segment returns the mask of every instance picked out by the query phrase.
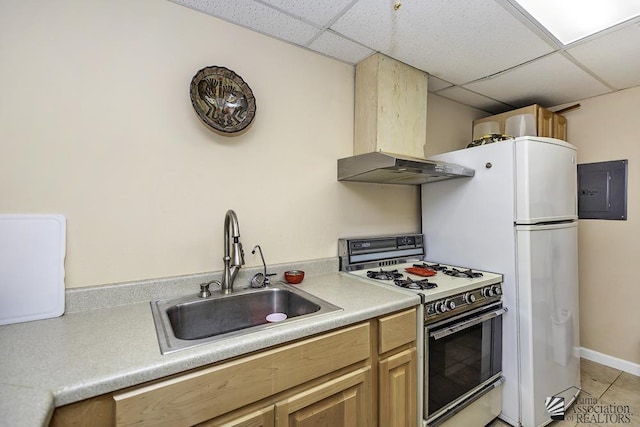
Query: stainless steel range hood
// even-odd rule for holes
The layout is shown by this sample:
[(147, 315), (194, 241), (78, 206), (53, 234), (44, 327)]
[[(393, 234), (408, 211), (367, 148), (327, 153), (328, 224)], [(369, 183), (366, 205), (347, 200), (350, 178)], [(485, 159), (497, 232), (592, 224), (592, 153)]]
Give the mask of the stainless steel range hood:
[(453, 164), (401, 155), (393, 153), (378, 151), (343, 158), (338, 160), (338, 181), (355, 181), (373, 183), (414, 185), (455, 178), (473, 177), (475, 172), (473, 169)]
[(388, 57), (378, 52), (365, 59), (356, 65), (353, 156), (338, 160), (338, 180), (374, 183), (416, 185), (453, 178), (472, 177), (476, 171), (465, 167), (422, 158), (427, 137), (427, 118), (428, 74)]

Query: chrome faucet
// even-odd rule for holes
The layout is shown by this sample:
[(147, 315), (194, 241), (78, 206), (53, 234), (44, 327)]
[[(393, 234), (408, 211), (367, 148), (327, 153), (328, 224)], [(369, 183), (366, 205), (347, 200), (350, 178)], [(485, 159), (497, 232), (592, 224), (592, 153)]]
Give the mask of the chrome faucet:
[[(233, 283), (241, 267), (244, 263), (244, 254), (240, 238), (239, 226), (236, 214), (233, 210), (228, 210), (225, 215), (224, 228), (224, 272), (221, 284), (221, 293), (228, 294), (233, 292)], [(231, 237), (233, 241), (231, 244)]]

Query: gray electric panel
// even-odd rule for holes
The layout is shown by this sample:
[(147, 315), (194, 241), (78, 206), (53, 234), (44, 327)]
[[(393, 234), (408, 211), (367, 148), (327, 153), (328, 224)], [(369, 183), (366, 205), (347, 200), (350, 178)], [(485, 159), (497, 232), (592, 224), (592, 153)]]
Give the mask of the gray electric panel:
[(577, 165), (578, 175), (578, 215), (580, 219), (594, 219), (627, 220), (627, 170), (628, 160), (622, 160), (583, 164)]

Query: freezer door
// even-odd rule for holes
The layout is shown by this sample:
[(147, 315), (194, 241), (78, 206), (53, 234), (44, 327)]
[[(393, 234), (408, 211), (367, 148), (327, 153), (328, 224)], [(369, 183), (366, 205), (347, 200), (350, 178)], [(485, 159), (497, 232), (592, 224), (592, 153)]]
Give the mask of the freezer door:
[(514, 198), (514, 173), (513, 168), (514, 150), (512, 141), (505, 141), (434, 156), (433, 159), (443, 159), (475, 169), (475, 177), (468, 179), (448, 180), (422, 185), (422, 232), (426, 235), (427, 257), (434, 262), (455, 263), (466, 267), (505, 273), (505, 268), (513, 268), (514, 257), (505, 253), (513, 250)]
[(546, 398), (563, 397), (567, 406), (580, 388), (578, 275), (577, 250), (577, 223), (541, 226), (516, 226), (517, 254), (517, 279), (521, 385), (521, 422), (524, 427), (538, 427), (550, 420), (550, 416), (545, 405)]
[(559, 140), (548, 138), (522, 137), (516, 139), (515, 145), (516, 167), (516, 224), (531, 224), (568, 219), (577, 219), (577, 176), (576, 149), (570, 144)]

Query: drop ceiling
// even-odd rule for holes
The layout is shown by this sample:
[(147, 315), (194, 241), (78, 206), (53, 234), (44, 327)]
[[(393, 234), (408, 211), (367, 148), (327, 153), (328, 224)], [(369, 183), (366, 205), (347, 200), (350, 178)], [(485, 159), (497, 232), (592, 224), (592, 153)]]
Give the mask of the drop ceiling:
[(379, 52), (429, 73), (429, 92), (493, 114), (536, 103), (547, 107), (553, 107), (640, 85), (640, 16), (565, 46), (541, 26), (513, 0), (242, 0), (170, 0), (176, 3), (353, 65), (375, 52)]

